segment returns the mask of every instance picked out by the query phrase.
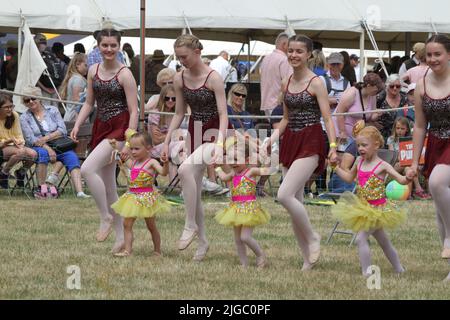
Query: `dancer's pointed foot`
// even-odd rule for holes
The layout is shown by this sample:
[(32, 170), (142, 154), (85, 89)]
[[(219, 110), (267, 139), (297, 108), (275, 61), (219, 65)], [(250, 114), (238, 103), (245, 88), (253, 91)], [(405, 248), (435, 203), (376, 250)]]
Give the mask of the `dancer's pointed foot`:
[(315, 233), (315, 239), (309, 246), (309, 259), (308, 257), (309, 263), (313, 265), (317, 263), (320, 257), (320, 244), (321, 238), (319, 234), (317, 233)]
[(209, 249), (209, 244), (207, 243), (205, 244), (200, 244), (193, 258), (193, 260), (198, 262), (203, 261)]
[(112, 219), (107, 219), (109, 220), (103, 221), (101, 222), (100, 227), (96, 235), (96, 238), (98, 242), (102, 242), (106, 240), (112, 231)]
[(258, 269), (261, 269), (267, 266), (267, 258), (265, 254), (263, 254), (257, 257), (256, 258), (256, 265)]
[(192, 230), (184, 228), (182, 235), (178, 242), (178, 248), (179, 250), (183, 250), (185, 249), (191, 244), (198, 234), (196, 230)]

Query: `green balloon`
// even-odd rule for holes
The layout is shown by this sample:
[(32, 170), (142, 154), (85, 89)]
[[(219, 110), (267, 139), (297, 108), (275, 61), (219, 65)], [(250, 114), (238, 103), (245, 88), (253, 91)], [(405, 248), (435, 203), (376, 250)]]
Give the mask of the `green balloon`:
[(387, 185), (386, 190), (386, 195), (388, 199), (393, 200), (407, 200), (410, 194), (410, 191), (408, 185), (403, 185), (394, 180)]

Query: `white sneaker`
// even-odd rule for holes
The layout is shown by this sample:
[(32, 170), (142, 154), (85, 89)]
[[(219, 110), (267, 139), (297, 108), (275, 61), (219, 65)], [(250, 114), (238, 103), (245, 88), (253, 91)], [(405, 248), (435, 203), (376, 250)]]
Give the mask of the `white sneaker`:
[(91, 196), (86, 194), (85, 193), (81, 191), (82, 192), (78, 192), (76, 196), (77, 198), (81, 198), (85, 199), (87, 198), (91, 198)]
[(59, 176), (57, 174), (53, 173), (52, 173), (47, 177), (46, 182), (54, 186), (57, 186), (59, 181)]
[(203, 177), (202, 182), (202, 190), (213, 193), (220, 191), (222, 188), (221, 186), (209, 180), (205, 177)]
[(220, 187), (221, 188), (216, 191), (211, 193), (212, 195), (216, 196), (225, 194), (229, 192), (229, 189), (228, 188), (224, 188)]

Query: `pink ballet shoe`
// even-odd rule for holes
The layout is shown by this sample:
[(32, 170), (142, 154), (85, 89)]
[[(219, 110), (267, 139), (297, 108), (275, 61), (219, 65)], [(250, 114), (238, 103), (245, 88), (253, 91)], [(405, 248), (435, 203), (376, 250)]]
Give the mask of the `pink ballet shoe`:
[(260, 255), (262, 256), (256, 257), (256, 265), (258, 269), (261, 269), (267, 266), (267, 259), (265, 254)]
[(441, 258), (446, 259), (450, 259), (450, 248), (444, 248), (441, 254)]
[(203, 261), (209, 249), (209, 245), (204, 246), (206, 247), (199, 247), (196, 252), (193, 258), (194, 261), (198, 262)]
[(179, 250), (183, 250), (185, 249), (191, 244), (198, 234), (196, 230), (190, 230), (185, 228), (181, 237), (178, 242), (178, 248)]

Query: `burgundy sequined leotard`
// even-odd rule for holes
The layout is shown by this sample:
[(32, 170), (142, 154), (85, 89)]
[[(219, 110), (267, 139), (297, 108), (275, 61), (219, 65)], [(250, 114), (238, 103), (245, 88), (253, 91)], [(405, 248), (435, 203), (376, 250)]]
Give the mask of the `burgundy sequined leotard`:
[[(206, 130), (211, 129), (219, 129), (220, 124), (216, 100), (214, 91), (206, 87), (206, 83), (213, 70), (209, 72), (202, 86), (196, 89), (191, 89), (185, 85), (184, 76), (184, 69), (182, 72), (183, 96), (186, 103), (190, 106), (191, 112), (188, 129), (191, 142), (190, 144), (192, 152), (199, 146), (205, 142), (214, 142), (203, 137)], [(194, 129), (194, 122), (201, 122), (201, 140), (195, 142)], [(227, 129), (232, 129), (231, 124), (229, 124)]]
[(92, 132), (91, 149), (93, 149), (104, 139), (115, 139), (118, 141), (125, 141), (124, 133), (128, 127), (130, 116), (128, 110), (126, 95), (124, 89), (117, 79), (119, 74), (125, 67), (124, 65), (110, 80), (103, 80), (98, 76), (99, 63), (98, 65), (93, 80), (93, 89), (95, 98), (97, 105), (97, 115), (93, 127)]
[(287, 84), (284, 102), (288, 110), (288, 125), (283, 135), (280, 151), (280, 161), (285, 167), (289, 168), (295, 160), (308, 157), (315, 155), (319, 155), (319, 164), (315, 171), (317, 173), (322, 171), (324, 167), (326, 155), (325, 144), (325, 139), (320, 121), (321, 115), (320, 108), (316, 97), (311, 94), (308, 89), (315, 76), (310, 80), (306, 88), (302, 91), (297, 93), (293, 93), (289, 91), (289, 86), (292, 76), (292, 74)]
[(425, 81), (428, 71), (427, 71), (423, 79), (424, 83), (424, 94), (422, 100), (422, 106), (426, 119), (429, 124), (428, 139), (425, 156), (424, 175), (429, 177), (434, 167), (438, 164), (445, 164), (450, 165), (450, 95), (441, 99), (436, 99), (432, 98), (427, 94)]

